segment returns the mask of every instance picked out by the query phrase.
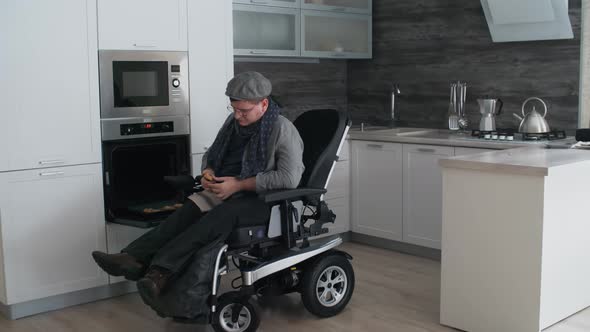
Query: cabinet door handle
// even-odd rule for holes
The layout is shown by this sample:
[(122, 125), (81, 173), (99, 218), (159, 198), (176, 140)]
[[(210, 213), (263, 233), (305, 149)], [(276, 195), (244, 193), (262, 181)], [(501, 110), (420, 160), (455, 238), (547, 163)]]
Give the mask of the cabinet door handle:
[(260, 51), (251, 51), (248, 53), (252, 54), (263, 55), (268, 54), (268, 52)]
[(367, 144), (367, 147), (371, 148), (375, 148), (382, 149), (383, 147), (383, 145), (381, 144)]
[(254, 3), (261, 4), (265, 4), (269, 2), (265, 0), (252, 0), (249, 2)]
[(338, 12), (342, 12), (346, 11), (346, 8), (344, 7), (337, 7), (339, 8), (334, 8), (330, 10), (333, 11)]
[(58, 171), (56, 172), (45, 172), (39, 173), (39, 176), (43, 177), (56, 176), (63, 176), (65, 173), (62, 171)]
[(435, 149), (423, 148), (417, 148), (417, 151), (427, 153), (435, 153), (436, 151)]
[(135, 43), (133, 45), (134, 47), (147, 48), (154, 48), (157, 46), (155, 45), (148, 45), (142, 44), (144, 45)]
[(65, 163), (65, 160), (59, 159), (55, 159), (53, 160), (42, 160), (37, 163), (40, 165), (46, 165), (61, 164)]

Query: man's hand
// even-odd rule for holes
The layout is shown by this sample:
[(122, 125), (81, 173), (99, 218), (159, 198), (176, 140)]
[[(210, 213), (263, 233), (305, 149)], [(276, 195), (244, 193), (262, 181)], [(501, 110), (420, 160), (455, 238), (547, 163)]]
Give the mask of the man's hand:
[(202, 171), (202, 173), (201, 184), (205, 190), (211, 191), (211, 187), (210, 186), (215, 183), (215, 176), (213, 170), (209, 168), (208, 168)]
[(223, 200), (228, 198), (235, 193), (242, 190), (242, 182), (235, 177), (214, 177), (214, 183), (207, 184), (212, 192), (216, 194), (217, 197)]

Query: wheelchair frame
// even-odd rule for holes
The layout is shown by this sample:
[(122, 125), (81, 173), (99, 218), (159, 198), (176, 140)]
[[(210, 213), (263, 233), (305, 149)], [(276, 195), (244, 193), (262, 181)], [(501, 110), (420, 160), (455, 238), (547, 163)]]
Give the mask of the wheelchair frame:
[[(329, 238), (321, 243), (309, 246), (299, 251), (294, 251), (285, 256), (263, 263), (253, 269), (243, 269), (239, 268), (243, 282), (240, 288), (253, 286), (255, 282), (275, 273), (281, 271), (310, 259), (337, 247), (344, 242), (339, 236), (334, 238)], [(226, 255), (224, 266), (221, 266), (223, 255), (227, 253), (229, 248), (226, 243), (219, 251), (217, 255), (214, 271), (214, 276), (212, 284), (212, 291), (211, 312), (216, 312), (217, 297), (217, 293), (220, 277), (227, 274), (229, 270), (229, 259)], [(237, 253), (237, 258), (244, 258), (241, 253)]]

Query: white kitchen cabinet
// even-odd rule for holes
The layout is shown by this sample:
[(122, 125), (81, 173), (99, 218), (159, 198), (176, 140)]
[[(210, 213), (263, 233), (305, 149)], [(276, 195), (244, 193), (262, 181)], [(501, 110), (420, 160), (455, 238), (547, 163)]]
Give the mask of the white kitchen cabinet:
[(454, 147), (405, 144), (403, 144), (403, 238), (404, 242), (432, 248), (440, 249), (442, 220), (442, 174), (437, 161), (441, 158), (454, 156)]
[(487, 149), (475, 148), (455, 147), (455, 150), (454, 155), (457, 156), (473, 154), (481, 153), (486, 152), (494, 151), (495, 150)]
[(350, 201), (349, 197), (340, 197), (342, 198), (328, 199), (325, 201), (329, 209), (333, 211), (336, 216), (336, 221), (332, 224), (330, 223), (324, 224), (324, 227), (328, 228), (329, 232), (324, 236), (329, 236), (350, 231)]
[(346, 160), (336, 162), (333, 173), (327, 188), (328, 190), (324, 197), (328, 206), (337, 216), (334, 224), (326, 224), (330, 230), (330, 234), (340, 233), (350, 231), (350, 162)]
[(301, 33), (302, 37), (301, 48), (301, 55), (305, 57), (334, 58), (372, 58), (372, 16), (367, 15), (353, 14), (335, 13), (313, 10), (301, 10)]
[(324, 196), (326, 200), (336, 198), (345, 197), (349, 195), (350, 187), (350, 170), (349, 161), (338, 161), (336, 163), (329, 182), (327, 188), (327, 192)]
[(300, 0), (233, 0), (233, 3), (242, 4), (258, 5), (271, 6), (281, 7), (298, 8), (300, 7)]
[(225, 95), (226, 84), (233, 76), (234, 65), (233, 60), (232, 21), (232, 4), (230, 0), (217, 1), (189, 1), (188, 7), (189, 27), (188, 39), (189, 55), (190, 105), (191, 129), (191, 147), (192, 153), (204, 153), (212, 144), (224, 120), (231, 114), (226, 110), (230, 100)]
[[(128, 226), (119, 224), (111, 223), (106, 223), (107, 239), (107, 252), (110, 254), (120, 253), (121, 250), (145, 233), (151, 229), (132, 227)], [(125, 281), (125, 277), (117, 277), (109, 276), (109, 283), (113, 284), (118, 282)]]
[(329, 209), (333, 211), (336, 215), (336, 219), (334, 224), (329, 223), (324, 225), (330, 232), (319, 237), (326, 236), (347, 232), (351, 230), (350, 217), (350, 173), (349, 150), (350, 148), (348, 140), (345, 140), (341, 149), (339, 159), (336, 163), (327, 187), (328, 192), (324, 195), (324, 199)]
[(295, 8), (283, 8), (263, 6), (242, 5), (236, 4), (233, 11), (234, 51), (235, 55), (256, 56), (300, 56), (300, 10)]
[(350, 159), (350, 144), (348, 139), (345, 139), (342, 145), (338, 159), (340, 161), (346, 161)]
[(402, 240), (403, 179), (403, 156), (401, 144), (393, 143), (358, 141), (352, 141), (351, 169), (352, 189), (352, 228), (354, 232), (397, 241)]
[(348, 12), (353, 13), (372, 14), (372, 0), (302, 0), (301, 8), (304, 9), (320, 10), (324, 10), (336, 12)]
[(105, 220), (102, 202), (103, 196), (102, 168), (100, 164), (86, 165), (0, 173), (0, 205), (1, 249), (0, 254), (3, 273), (0, 277), (0, 301), (7, 305), (38, 299), (51, 296), (108, 284), (107, 275), (96, 265), (91, 256), (91, 252), (95, 250), (106, 251)]
[[(135, 50), (154, 50), (187, 51), (187, 0), (98, 0), (98, 36), (100, 49)], [(208, 14), (208, 7), (215, 7), (217, 1), (205, 2), (196, 1), (202, 9), (201, 16), (205, 18)], [(200, 52), (205, 52), (203, 47)], [(204, 43), (204, 48), (208, 44)], [(211, 51), (207, 48), (207, 52)]]
[(52, 1), (34, 0), (28, 1), (6, 0), (0, 2), (0, 39), (2, 43), (0, 55), (0, 119), (1, 127), (0, 138), (0, 172), (6, 171), (100, 162), (100, 124), (98, 90), (98, 60), (96, 34), (96, 0), (58, 0)]

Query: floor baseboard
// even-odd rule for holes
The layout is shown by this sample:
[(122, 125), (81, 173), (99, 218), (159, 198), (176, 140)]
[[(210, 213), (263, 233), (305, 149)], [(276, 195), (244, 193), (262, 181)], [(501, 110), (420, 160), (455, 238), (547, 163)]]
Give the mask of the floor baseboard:
[(45, 312), (62, 309), (66, 307), (87, 303), (131, 293), (136, 291), (135, 283), (125, 281), (119, 283), (97, 287), (69, 293), (57, 295), (49, 297), (11, 305), (7, 305), (0, 303), (0, 313), (12, 320)]
[(385, 239), (367, 235), (351, 232), (349, 232), (350, 236), (350, 241), (358, 243), (372, 246), (384, 249), (387, 249), (403, 253), (439, 261), (441, 260), (441, 251), (437, 249), (428, 248), (411, 244)]

